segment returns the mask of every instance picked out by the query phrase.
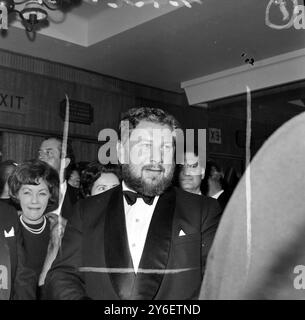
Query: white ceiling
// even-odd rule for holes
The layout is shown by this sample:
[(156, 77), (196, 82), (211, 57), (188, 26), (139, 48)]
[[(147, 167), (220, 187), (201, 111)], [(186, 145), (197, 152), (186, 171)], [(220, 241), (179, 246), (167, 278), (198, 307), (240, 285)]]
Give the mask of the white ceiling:
[[(168, 90), (181, 92), (180, 83), (185, 81), (239, 66), (244, 64), (244, 59), (240, 54), (245, 53), (257, 61), (305, 47), (305, 30), (288, 29), (284, 30), (275, 30), (265, 25), (265, 11), (270, 0), (202, 0), (202, 4), (194, 3), (191, 9), (184, 7), (177, 8), (164, 4), (157, 10), (151, 4), (138, 8), (125, 5), (118, 9), (109, 8), (103, 0), (96, 3), (87, 0), (66, 14), (65, 18), (60, 12), (50, 12), (51, 21), (49, 26), (41, 30), (34, 41), (30, 41), (26, 36), (24, 29), (18, 22), (13, 22), (6, 35), (0, 36), (0, 48), (11, 51), (62, 63), (122, 79)], [(56, 19), (58, 23), (51, 22)]]

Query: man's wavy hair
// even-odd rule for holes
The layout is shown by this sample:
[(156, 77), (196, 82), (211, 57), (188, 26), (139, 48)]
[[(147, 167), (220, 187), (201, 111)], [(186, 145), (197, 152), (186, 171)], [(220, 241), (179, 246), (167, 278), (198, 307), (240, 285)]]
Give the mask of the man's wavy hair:
[(122, 141), (122, 125), (123, 121), (128, 121), (129, 125), (129, 136), (134, 128), (136, 128), (140, 121), (147, 121), (160, 124), (169, 127), (172, 131), (177, 129), (181, 129), (180, 123), (176, 119), (175, 117), (163, 110), (158, 108), (141, 107), (139, 108), (134, 108), (130, 109), (122, 115), (120, 124), (119, 128), (120, 138)]
[[(64, 158), (68, 158), (70, 159), (70, 163), (68, 167), (73, 165), (75, 162), (75, 157), (74, 152), (72, 147), (72, 143), (70, 139), (68, 139), (67, 142), (66, 157)], [(57, 136), (47, 136), (42, 142), (49, 140), (55, 140), (60, 143), (59, 148), (60, 156), (61, 154), (62, 142), (63, 142), (62, 138)]]
[(10, 192), (10, 196), (14, 202), (18, 204), (20, 203), (18, 195), (19, 191), (23, 185), (39, 185), (41, 179), (45, 182), (50, 192), (50, 196), (46, 211), (47, 213), (52, 207), (52, 209), (56, 206), (58, 206), (59, 194), (59, 176), (57, 171), (48, 164), (40, 160), (35, 159), (24, 162), (17, 166), (13, 173), (9, 178), (8, 181)]

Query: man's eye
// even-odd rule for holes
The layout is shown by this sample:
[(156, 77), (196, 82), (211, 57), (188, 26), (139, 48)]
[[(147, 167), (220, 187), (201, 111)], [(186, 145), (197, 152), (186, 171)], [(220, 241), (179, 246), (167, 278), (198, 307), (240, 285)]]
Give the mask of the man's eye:
[(151, 143), (142, 143), (141, 146), (146, 148), (150, 148), (151, 147)]

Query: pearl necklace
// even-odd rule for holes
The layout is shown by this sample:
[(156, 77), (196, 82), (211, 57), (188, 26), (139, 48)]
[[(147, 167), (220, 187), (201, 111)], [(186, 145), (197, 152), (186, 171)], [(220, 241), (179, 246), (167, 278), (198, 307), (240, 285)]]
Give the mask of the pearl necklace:
[(30, 227), (23, 221), (22, 216), (21, 214), (20, 217), (20, 221), (24, 228), (30, 232), (34, 234), (41, 234), (44, 230), (46, 226), (46, 220), (45, 216), (43, 217), (44, 221), (42, 226), (38, 229), (35, 229)]

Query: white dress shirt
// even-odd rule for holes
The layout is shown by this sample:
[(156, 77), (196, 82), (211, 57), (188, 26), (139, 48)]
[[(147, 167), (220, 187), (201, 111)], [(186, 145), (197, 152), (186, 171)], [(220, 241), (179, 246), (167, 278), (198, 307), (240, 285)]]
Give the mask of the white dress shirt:
[[(158, 200), (159, 196), (155, 197), (152, 205), (146, 204), (142, 198), (138, 198), (135, 204), (130, 206), (123, 195), (124, 201), (124, 206), (126, 225), (129, 247), (134, 267), (135, 273), (137, 273), (143, 251), (149, 227), (154, 210)], [(129, 191), (136, 192), (133, 190), (128, 188), (123, 180), (122, 187), (123, 191)]]

